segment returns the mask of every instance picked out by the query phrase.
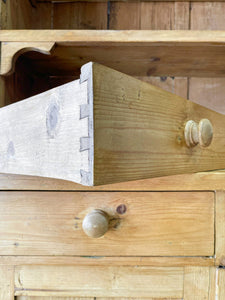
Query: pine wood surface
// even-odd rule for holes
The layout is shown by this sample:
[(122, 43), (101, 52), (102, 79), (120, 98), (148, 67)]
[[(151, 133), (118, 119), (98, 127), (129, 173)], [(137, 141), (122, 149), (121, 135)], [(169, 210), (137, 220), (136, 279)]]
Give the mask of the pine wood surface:
[(224, 191), (217, 191), (216, 194), (216, 209), (215, 213), (216, 219), (216, 239), (215, 244), (216, 260), (216, 264), (221, 266), (225, 266), (225, 232), (224, 228), (225, 216), (225, 195)]
[[(215, 293), (215, 289), (220, 279), (221, 283), (223, 273), (219, 270), (214, 268), (196, 267), (174, 268), (160, 268), (138, 267), (134, 268), (126, 267), (117, 268), (113, 267), (55, 267), (32, 266), (28, 267), (16, 267), (15, 276), (15, 295), (30, 296), (29, 300), (34, 296), (43, 296), (44, 294), (49, 297), (56, 296), (68, 297), (68, 292), (71, 296), (78, 297), (84, 287), (86, 288), (83, 296), (88, 295), (96, 295), (97, 299), (126, 299), (131, 299), (135, 297), (147, 299), (151, 296), (155, 300), (159, 297), (165, 299), (179, 299), (190, 300), (195, 299), (202, 300), (206, 299), (215, 300), (215, 294), (222, 296), (217, 299), (223, 299), (223, 284), (220, 288), (219, 293)], [(128, 293), (124, 296), (124, 288), (128, 288)], [(46, 284), (45, 279), (46, 274), (50, 279)], [(88, 279), (88, 284), (86, 282), (84, 278)], [(128, 284), (132, 281), (132, 287)], [(92, 287), (98, 286), (98, 290)], [(96, 276), (92, 277), (93, 272)]]
[[(170, 3), (157, 1), (153, 3), (140, 3), (135, 5), (131, 3), (111, 3), (111, 13), (97, 3), (92, 3), (96, 18), (94, 19), (88, 12), (88, 3), (85, 8), (79, 8), (79, 3), (62, 3), (69, 7), (65, 21), (59, 19), (61, 28), (68, 28), (68, 23), (75, 28), (84, 28), (88, 29), (100, 26), (112, 24), (111, 16), (124, 29), (137, 29), (140, 23), (147, 29), (193, 29), (207, 30), (205, 29), (224, 30), (224, 2), (190, 2), (178, 2)], [(224, 112), (224, 78), (191, 78), (151, 77), (146, 75), (144, 79), (182, 96), (203, 105), (220, 112)], [(225, 175), (223, 171), (218, 172), (199, 173), (191, 175), (181, 175), (119, 184), (115, 184), (94, 188), (87, 188), (87, 190), (139, 190), (225, 190)], [(211, 268), (207, 271), (200, 268), (196, 269), (186, 268), (186, 276), (183, 272), (185, 285), (180, 299), (196, 299), (213, 299), (223, 300), (225, 296), (224, 285), (225, 280), (224, 269)], [(32, 9), (28, 6), (23, 8), (21, 18), (21, 10), (15, 8), (13, 18), (2, 17), (0, 25), (2, 29), (12, 28), (31, 29), (35, 27), (51, 29), (59, 25), (51, 11), (58, 13), (61, 3), (53, 3), (38, 3), (38, 6), (26, 20), (32, 19), (32, 22), (28, 21), (24, 22), (24, 16)], [(82, 186), (63, 181), (50, 179), (44, 179), (32, 177), (9, 175), (0, 175), (0, 188), (5, 189), (62, 190), (82, 190)], [(35, 262), (42, 264), (46, 263), (76, 265), (83, 259), (88, 263), (92, 263), (93, 258), (82, 258), (38, 256), (34, 257), (12, 256), (2, 256), (0, 260), (1, 264), (21, 264), (26, 263), (35, 264)], [(148, 257), (150, 258), (140, 257), (139, 262), (162, 266), (177, 266), (187, 264), (198, 265), (213, 262), (213, 258), (186, 258)], [(57, 298), (50, 296), (19, 296), (19, 300), (74, 300), (73, 296), (61, 297), (57, 294)], [(223, 197), (222, 192), (218, 199), (218, 205), (217, 214), (221, 204), (221, 211), (218, 216), (219, 220), (218, 236), (223, 236), (223, 212)], [(137, 259), (132, 257), (125, 261), (119, 258), (116, 265), (130, 263), (136, 265)], [(9, 1), (0, 2), (3, 15), (7, 5), (9, 10)], [(121, 12), (117, 12), (117, 7), (123, 7), (124, 12), (130, 11), (131, 18)], [(8, 293), (3, 295), (3, 300), (13, 300), (13, 295)], [(115, 259), (109, 258), (102, 263), (115, 263)], [(222, 242), (218, 247), (219, 253), (223, 255)], [(42, 18), (35, 17), (37, 10), (41, 11)], [(105, 9), (104, 19), (98, 13)], [(180, 19), (175, 24), (173, 17)], [(172, 299), (168, 295), (164, 299)], [(217, 259), (218, 264), (220, 258), (220, 254)], [(38, 285), (39, 277), (35, 283)], [(206, 289), (201, 289), (204, 284)], [(142, 18), (139, 17), (142, 10)], [(138, 299), (141, 299), (139, 294)]]
[[(211, 24), (219, 24), (213, 29), (223, 29), (223, 3), (192, 3), (192, 6), (187, 2), (163, 3), (121, 3), (112, 3), (109, 12), (109, 29), (140, 29), (140, 23), (143, 29), (186, 29), (190, 28), (190, 21), (193, 27), (196, 22), (203, 24), (199, 29), (210, 29)], [(153, 180), (140, 181), (136, 183), (126, 183), (123, 185), (113, 185), (100, 187), (107, 190), (114, 189), (146, 189), (150, 190), (165, 189), (179, 190), (188, 189), (224, 189), (223, 172), (214, 172), (212, 173), (204, 173), (191, 175), (175, 176)], [(38, 178), (18, 176), (7, 176), (1, 175), (2, 188), (11, 189), (81, 189), (82, 187), (70, 183), (57, 180), (42, 180)], [(150, 81), (161, 87), (165, 87), (171, 91), (179, 94), (184, 97), (189, 94), (188, 86), (190, 81), (176, 78), (163, 77), (158, 79), (153, 77), (149, 77), (144, 79)], [(217, 95), (223, 95), (223, 93), (216, 92), (218, 89), (218, 84), (211, 88), (208, 82), (203, 88), (198, 88), (198, 82), (191, 80), (190, 85), (196, 82), (196, 87), (190, 90), (190, 94), (193, 101), (198, 100), (200, 104), (207, 104), (206, 96), (210, 94), (211, 103), (214, 103), (212, 108), (216, 110), (217, 102), (211, 100)], [(78, 12), (76, 3), (63, 3), (65, 11), (71, 12), (63, 24), (61, 18), (61, 25), (63, 29), (66, 25), (68, 19), (75, 20)], [(97, 12), (99, 4), (102, 8), (102, 4), (96, 3), (95, 17), (96, 22), (102, 22), (102, 9), (100, 18)], [(135, 13), (132, 18), (124, 18), (124, 12)], [(82, 14), (80, 21), (85, 29), (85, 19), (87, 14)], [(207, 13), (207, 18), (199, 17), (203, 10)], [(62, 7), (61, 4), (54, 4), (54, 10), (58, 6)], [(96, 24), (96, 28), (100, 28), (100, 23)], [(220, 101), (218, 110), (220, 110), (222, 102)], [(87, 10), (88, 4), (83, 4)], [(221, 87), (224, 81), (221, 77)], [(208, 28), (204, 23), (208, 22)], [(135, 26), (131, 24), (136, 21)], [(206, 93), (201, 97), (202, 92)], [(46, 18), (51, 15), (46, 14)], [(164, 11), (169, 12), (165, 15)]]
[[(130, 267), (95, 267), (83, 266), (79, 267), (33, 266), (16, 267), (15, 274), (15, 295), (27, 295), (40, 296), (44, 295), (55, 296), (78, 296), (88, 297), (92, 296), (99, 297), (161, 297), (182, 298), (183, 294), (183, 279), (184, 269), (179, 267), (170, 268)], [(48, 277), (48, 282), (44, 279)]]
[(66, 265), (73, 266), (81, 265), (98, 266), (105, 266), (109, 265), (116, 266), (145, 266), (158, 267), (162, 266), (167, 267), (200, 266), (215, 266), (215, 256), (207, 257), (200, 257), (202, 256), (195, 257), (191, 257), (159, 256), (98, 256), (45, 256), (47, 255), (37, 256), (32, 255), (26, 256), (9, 256), (5, 255), (0, 257), (0, 265), (6, 266), (27, 265)]
[(11, 264), (11, 266), (0, 266), (0, 300), (14, 300), (14, 268)]
[(109, 46), (111, 46), (115, 43), (130, 43), (130, 46), (134, 46), (145, 41), (147, 46), (157, 43), (156, 45), (166, 45), (168, 42), (168, 46), (175, 45), (175, 43), (185, 43), (184, 46), (212, 46), (213, 50), (215, 45), (224, 46), (225, 30), (214, 30), (210, 31), (206, 30), (196, 30), (192, 31), (182, 30), (139, 30), (101, 30), (103, 31), (95, 30), (62, 30), (1, 30), (0, 35), (0, 40), (3, 42), (52, 42), (69, 44), (74, 42), (77, 45), (87, 42), (95, 44), (98, 43), (98, 46), (103, 46), (105, 42)]
[(147, 297), (143, 298), (139, 298), (129, 297), (130, 298), (122, 297), (96, 297), (90, 298), (84, 297), (78, 298), (80, 297), (58, 297), (34, 296), (35, 297), (29, 296), (20, 296), (16, 297), (16, 300), (87, 300), (85, 299), (92, 300), (96, 300), (94, 299), (103, 300), (125, 300), (164, 300), (181, 300), (183, 299), (167, 298), (151, 298)]
[[(161, 192), (156, 193), (138, 192), (99, 193), (43, 192), (1, 192), (0, 197), (0, 207), (4, 214), (0, 227), (0, 255), (68, 255), (91, 256), (214, 256), (214, 192), (173, 192), (169, 193)], [(83, 218), (94, 209), (101, 209), (110, 215), (110, 229), (102, 238), (92, 239), (86, 236), (82, 229)], [(118, 214), (118, 208), (122, 203), (126, 206), (127, 212), (123, 214)]]
[(218, 279), (217, 283), (218, 293), (218, 300), (221, 300), (225, 298), (225, 270), (223, 269), (219, 269), (218, 272)]
[[(199, 167), (198, 171), (223, 168), (223, 138), (221, 134), (223, 130), (223, 115), (218, 115), (214, 112), (205, 110), (205, 108), (198, 106), (189, 101), (185, 102), (180, 98), (133, 78), (105, 67), (98, 64), (93, 64), (94, 105), (94, 184), (97, 185), (112, 183), (118, 181), (125, 181), (139, 178), (160, 176), (180, 172), (184, 173), (191, 172)], [(182, 136), (183, 132), (182, 124), (189, 120), (194, 120), (198, 121), (203, 118), (209, 119), (213, 123), (214, 131), (213, 143), (207, 148), (198, 147), (187, 149)], [(177, 127), (176, 142), (174, 138), (174, 129)], [(219, 153), (214, 157), (211, 153)]]
[[(76, 80), (32, 97), (5, 107), (0, 110), (2, 139), (0, 150), (2, 161), (0, 165), (0, 172), (5, 173), (42, 176), (69, 180), (86, 185), (99, 185), (155, 177), (225, 168), (225, 164), (223, 148), (225, 117), (204, 107), (181, 98), (149, 84), (99, 64), (89, 63), (82, 67), (80, 81)], [(202, 119), (208, 119), (213, 125), (213, 141), (209, 147), (196, 146), (191, 148), (187, 146), (184, 136), (184, 125), (189, 120), (193, 120), (198, 123)]]
[(17, 299), (15, 300), (95, 300), (95, 298), (93, 297), (88, 297), (90, 298), (84, 297), (80, 297), (82, 298), (76, 297), (53, 297), (49, 296), (51, 297), (42, 296), (44, 297), (40, 296), (41, 297), (37, 296), (33, 296), (35, 297), (29, 296), (19, 296), (15, 298)]
[[(92, 128), (91, 109), (89, 113), (87, 106), (88, 102), (87, 77), (81, 82), (77, 80), (38, 95), (2, 108), (0, 113), (1, 115), (1, 128), (5, 145), (0, 149), (1, 155), (5, 157), (2, 161), (0, 168), (1, 172), (20, 174), (26, 174), (58, 178), (71, 180), (86, 185), (92, 185), (92, 178), (93, 174), (92, 169)], [(82, 116), (82, 107), (86, 109)], [(86, 174), (89, 174), (88, 180)], [(88, 147), (86, 144), (88, 139)], [(90, 154), (88, 150), (90, 146)]]

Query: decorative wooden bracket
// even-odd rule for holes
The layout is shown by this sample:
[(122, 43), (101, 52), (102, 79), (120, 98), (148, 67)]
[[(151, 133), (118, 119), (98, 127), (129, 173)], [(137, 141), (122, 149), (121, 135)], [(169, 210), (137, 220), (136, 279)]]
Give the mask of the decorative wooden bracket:
[[(127, 75), (95, 63), (88, 63), (82, 67), (80, 79), (66, 84), (0, 109), (0, 131), (1, 135), (0, 152), (0, 172), (58, 178), (72, 181), (86, 185), (97, 185), (162, 176), (225, 168), (225, 116), (217, 113)], [(199, 124), (201, 119), (208, 119), (213, 127), (213, 138), (208, 145), (199, 144), (195, 147), (188, 147), (185, 138), (185, 125), (189, 119)]]
[(1, 46), (1, 62), (0, 75), (9, 75), (14, 72), (15, 67), (15, 63), (19, 56), (20, 56), (24, 53), (31, 51), (34, 51), (48, 55), (50, 55), (52, 50), (53, 50), (55, 43), (53, 42), (12, 42), (14, 43), (7, 42), (3, 42)]

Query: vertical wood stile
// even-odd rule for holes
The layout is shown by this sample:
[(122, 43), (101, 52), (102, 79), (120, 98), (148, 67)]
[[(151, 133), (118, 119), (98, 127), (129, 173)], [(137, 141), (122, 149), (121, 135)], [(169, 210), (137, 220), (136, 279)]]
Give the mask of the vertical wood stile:
[(203, 300), (208, 299), (209, 291), (210, 273), (209, 268), (205, 267), (199, 267), (195, 266), (197, 267), (185, 267), (184, 270), (184, 300)]
[(0, 266), (0, 300), (14, 300), (14, 267), (12, 266)]

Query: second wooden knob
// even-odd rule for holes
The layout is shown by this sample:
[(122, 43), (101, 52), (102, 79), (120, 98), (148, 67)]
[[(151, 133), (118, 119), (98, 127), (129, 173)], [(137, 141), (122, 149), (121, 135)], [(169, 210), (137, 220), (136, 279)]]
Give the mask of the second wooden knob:
[(213, 136), (213, 128), (211, 122), (207, 119), (201, 119), (198, 125), (195, 121), (191, 120), (188, 121), (185, 126), (184, 133), (186, 144), (189, 147), (193, 147), (199, 144), (203, 147), (207, 147), (211, 144)]
[(82, 226), (84, 231), (89, 237), (94, 238), (98, 238), (104, 235), (108, 230), (109, 224), (109, 220), (108, 216), (104, 211), (95, 209), (97, 210), (93, 210), (92, 212), (85, 216)]

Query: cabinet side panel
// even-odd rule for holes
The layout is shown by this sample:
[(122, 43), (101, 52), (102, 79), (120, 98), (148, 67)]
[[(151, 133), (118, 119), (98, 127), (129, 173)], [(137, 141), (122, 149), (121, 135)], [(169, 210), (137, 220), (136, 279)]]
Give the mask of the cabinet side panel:
[(90, 141), (88, 129), (89, 123), (89, 118), (84, 112), (87, 105), (87, 81), (81, 82), (77, 80), (50, 90), (38, 95), (5, 107), (1, 108), (0, 113), (0, 130), (1, 134), (0, 157), (0, 173), (6, 173), (32, 175), (56, 178), (69, 180), (89, 185), (89, 181), (83, 179), (90, 172), (89, 157), (89, 147)]

